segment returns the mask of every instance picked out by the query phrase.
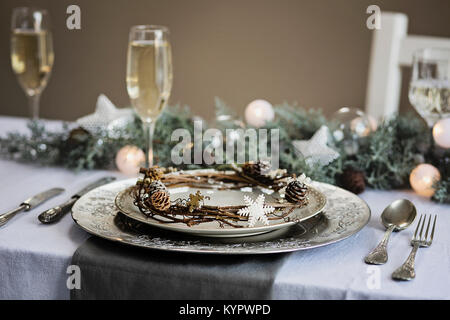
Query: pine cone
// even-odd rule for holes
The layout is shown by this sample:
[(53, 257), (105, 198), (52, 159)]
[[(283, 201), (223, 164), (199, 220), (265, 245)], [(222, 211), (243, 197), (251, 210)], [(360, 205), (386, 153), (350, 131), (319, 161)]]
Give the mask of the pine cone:
[(271, 179), (267, 176), (269, 172), (271, 167), (269, 162), (260, 160), (255, 163), (256, 162), (247, 162), (242, 166), (242, 170), (244, 174), (259, 181), (264, 182), (265, 182)]
[(167, 188), (161, 181), (157, 180), (152, 182), (151, 182), (146, 189), (146, 192), (150, 195), (158, 191), (162, 191), (167, 192)]
[(165, 211), (170, 208), (171, 204), (170, 200), (170, 196), (168, 192), (166, 191), (158, 190), (150, 195), (149, 200), (151, 207), (159, 211)]
[(78, 128), (72, 129), (69, 133), (69, 135), (66, 141), (66, 146), (69, 150), (73, 149), (73, 148), (85, 143), (91, 135), (88, 131), (81, 127), (76, 127)]
[(341, 186), (347, 190), (348, 190), (356, 194), (362, 193), (365, 189), (365, 177), (364, 172), (350, 168), (346, 168), (340, 178)]
[(170, 196), (168, 191), (165, 185), (160, 181), (156, 180), (151, 183), (146, 187), (145, 191), (148, 196), (145, 200), (145, 206), (155, 209), (159, 211), (163, 211), (167, 210), (170, 206)]
[(285, 199), (291, 203), (302, 204), (307, 200), (307, 196), (308, 188), (306, 185), (298, 181), (292, 181), (287, 185), (285, 193)]
[(163, 169), (160, 168), (156, 166), (149, 168), (140, 168), (140, 171), (138, 171), (142, 174), (144, 174), (144, 182), (145, 184), (149, 184), (155, 181), (161, 180), (161, 179), (163, 175)]

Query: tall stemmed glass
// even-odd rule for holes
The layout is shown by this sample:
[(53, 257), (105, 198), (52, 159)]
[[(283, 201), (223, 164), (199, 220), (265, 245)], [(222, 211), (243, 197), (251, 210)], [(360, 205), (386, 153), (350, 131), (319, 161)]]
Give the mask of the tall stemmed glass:
[(431, 127), (441, 118), (445, 118), (450, 117), (450, 49), (428, 48), (419, 50), (414, 54), (412, 76), (409, 91), (409, 99), (411, 103), (422, 117), (426, 120), (427, 124)]
[(13, 9), (11, 28), (12, 29), (11, 44), (11, 58), (12, 68), (17, 77), (19, 82), (29, 99), (30, 114), (33, 119), (37, 119), (39, 115), (40, 96), (47, 84), (54, 62), (54, 55), (49, 16), (48, 11), (27, 7), (22, 7)]
[(127, 90), (134, 108), (142, 120), (146, 139), (146, 167), (151, 167), (153, 164), (153, 149), (152, 145), (153, 135), (156, 120), (164, 108), (167, 104), (170, 95), (172, 84), (172, 69), (171, 48), (169, 40), (169, 32), (167, 27), (147, 25), (133, 26), (130, 30), (127, 63)]

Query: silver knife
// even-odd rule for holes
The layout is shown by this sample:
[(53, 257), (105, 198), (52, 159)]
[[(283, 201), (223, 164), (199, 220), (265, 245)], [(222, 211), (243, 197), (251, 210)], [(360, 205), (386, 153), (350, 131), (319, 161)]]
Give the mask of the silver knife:
[(4, 225), (12, 218), (18, 213), (24, 211), (28, 211), (49, 199), (65, 191), (61, 188), (53, 188), (38, 194), (22, 202), (17, 208), (0, 215), (0, 227)]
[(63, 217), (66, 213), (70, 211), (75, 202), (82, 196), (88, 192), (100, 186), (108, 183), (115, 180), (115, 177), (104, 177), (90, 184), (72, 196), (69, 200), (62, 204), (53, 208), (47, 210), (41, 213), (38, 217), (39, 221), (45, 224), (53, 223), (57, 221)]

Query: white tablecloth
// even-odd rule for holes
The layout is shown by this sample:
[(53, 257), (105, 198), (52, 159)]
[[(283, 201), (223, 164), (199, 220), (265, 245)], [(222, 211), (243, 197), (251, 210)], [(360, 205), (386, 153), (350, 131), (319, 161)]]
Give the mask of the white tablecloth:
[[(361, 196), (369, 205), (372, 211), (372, 216), (368, 225), (355, 236), (330, 246), (289, 254), (283, 265), (276, 274), (272, 292), (273, 299), (450, 299), (450, 206), (436, 204), (409, 191), (383, 191), (367, 190)], [(52, 225), (41, 225), (36, 216), (43, 210), (58, 204), (83, 187), (88, 183), (106, 175), (114, 175), (120, 178), (125, 177), (117, 172), (93, 171), (76, 173), (62, 168), (51, 168), (0, 160), (0, 212), (10, 210), (27, 198), (50, 187), (65, 187), (65, 193), (28, 212), (21, 213), (0, 229), (0, 299), (69, 299), (69, 291), (66, 285), (68, 275), (66, 271), (75, 250), (89, 235), (76, 226), (68, 214), (59, 223)], [(363, 258), (380, 240), (384, 231), (380, 221), (380, 215), (385, 206), (394, 200), (404, 198), (414, 201), (419, 213), (438, 214), (435, 242), (432, 247), (419, 250), (416, 261), (417, 278), (409, 282), (396, 282), (391, 279), (391, 272), (405, 260), (411, 249), (409, 243), (414, 227), (392, 235), (389, 247), (389, 262), (382, 266), (370, 266), (363, 263)], [(0, 135), (12, 130), (23, 130), (26, 123), (24, 119), (5, 117), (0, 117)], [(143, 251), (143, 254), (152, 254), (152, 251)]]

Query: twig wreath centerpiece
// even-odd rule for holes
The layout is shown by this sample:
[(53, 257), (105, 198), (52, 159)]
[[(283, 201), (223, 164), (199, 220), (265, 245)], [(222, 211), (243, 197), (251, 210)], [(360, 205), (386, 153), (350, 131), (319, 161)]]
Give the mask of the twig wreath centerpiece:
[[(249, 227), (253, 227), (260, 223), (267, 226), (271, 220), (291, 221), (289, 216), (294, 209), (303, 207), (308, 203), (309, 179), (304, 175), (298, 178), (294, 175), (288, 176), (285, 169), (269, 170), (269, 164), (263, 161), (248, 162), (241, 166), (230, 165), (231, 171), (189, 172), (177, 172), (173, 174), (174, 169), (158, 168), (160, 167), (141, 168), (139, 172), (145, 176), (138, 180), (135, 186), (130, 189), (134, 199), (134, 203), (144, 215), (163, 223), (183, 223), (189, 226), (210, 222), (217, 222), (222, 229), (225, 225), (237, 228), (244, 228), (243, 222)], [(265, 194), (260, 194), (257, 198), (253, 199), (245, 194), (243, 205), (233, 205), (215, 206), (207, 204), (208, 196), (202, 194), (200, 190), (190, 194), (188, 198), (171, 200), (168, 188), (187, 187), (185, 186), (203, 189), (230, 190), (236, 190), (244, 188), (260, 188), (268, 193), (279, 192), (280, 196), (276, 203), (265, 203)]]

